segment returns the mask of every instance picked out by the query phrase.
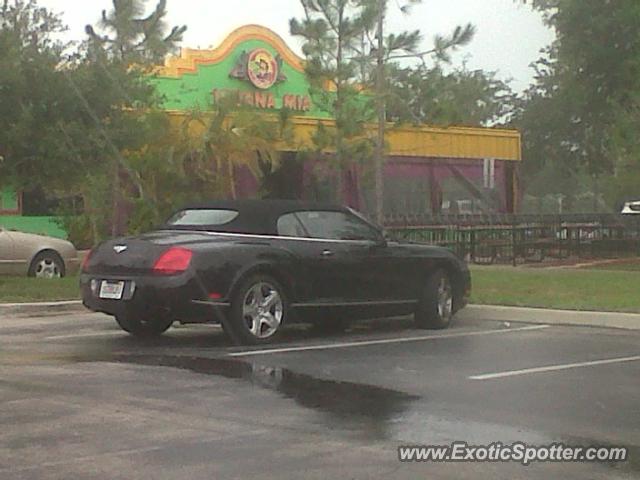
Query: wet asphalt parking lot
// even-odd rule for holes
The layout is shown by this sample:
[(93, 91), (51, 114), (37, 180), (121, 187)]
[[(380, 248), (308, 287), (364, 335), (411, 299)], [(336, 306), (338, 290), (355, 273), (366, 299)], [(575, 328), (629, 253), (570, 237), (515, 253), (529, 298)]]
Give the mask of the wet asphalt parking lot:
[[(345, 333), (330, 336), (302, 326), (291, 326), (278, 344), (260, 348), (231, 347), (217, 326), (175, 327), (160, 339), (145, 342), (125, 335), (109, 317), (90, 313), (31, 317), (4, 317), (0, 322), (0, 479), (298, 479), (581, 478), (640, 478), (640, 360), (640, 332), (596, 328), (533, 325), (475, 320), (464, 312), (450, 330), (434, 332), (414, 330), (409, 319), (382, 320), (357, 324)], [(520, 441), (537, 445), (559, 441), (574, 445), (621, 445), (629, 447), (630, 460), (624, 463), (544, 463), (524, 467), (516, 463), (399, 463), (397, 446), (411, 444), (447, 444), (458, 439), (473, 444)]]

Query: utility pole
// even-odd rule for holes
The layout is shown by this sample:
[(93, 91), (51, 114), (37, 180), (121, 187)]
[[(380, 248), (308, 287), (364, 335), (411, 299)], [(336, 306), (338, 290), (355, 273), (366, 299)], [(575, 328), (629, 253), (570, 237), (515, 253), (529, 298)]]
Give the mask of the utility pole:
[(384, 179), (383, 175), (384, 167), (385, 130), (386, 126), (385, 82), (384, 24), (386, 5), (386, 0), (378, 0), (377, 53), (376, 86), (376, 96), (378, 120), (374, 165), (375, 171), (375, 192), (374, 196), (375, 212), (375, 220), (381, 225), (383, 221), (384, 211)]

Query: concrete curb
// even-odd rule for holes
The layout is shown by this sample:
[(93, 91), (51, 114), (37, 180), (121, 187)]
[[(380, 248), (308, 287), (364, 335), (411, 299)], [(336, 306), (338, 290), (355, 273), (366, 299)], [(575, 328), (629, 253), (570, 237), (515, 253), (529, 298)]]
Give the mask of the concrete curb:
[(63, 313), (69, 313), (88, 312), (88, 310), (83, 306), (81, 301), (61, 301), (59, 302), (41, 302), (19, 303), (0, 303), (0, 317), (3, 315), (30, 315), (45, 314), (49, 315)]
[(640, 330), (640, 314), (611, 312), (560, 310), (539, 308), (481, 305), (470, 305), (459, 313), (460, 318), (466, 318), (478, 320), (488, 320), (518, 322), (538, 324), (584, 326), (636, 330)]

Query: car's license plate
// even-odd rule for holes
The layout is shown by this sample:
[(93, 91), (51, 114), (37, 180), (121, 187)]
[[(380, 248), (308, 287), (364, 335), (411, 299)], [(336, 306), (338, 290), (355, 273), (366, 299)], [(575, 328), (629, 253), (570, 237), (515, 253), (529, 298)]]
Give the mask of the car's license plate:
[(100, 290), (99, 297), (103, 299), (111, 299), (118, 300), (122, 299), (123, 294), (125, 285), (124, 281), (115, 282), (107, 281), (102, 281)]

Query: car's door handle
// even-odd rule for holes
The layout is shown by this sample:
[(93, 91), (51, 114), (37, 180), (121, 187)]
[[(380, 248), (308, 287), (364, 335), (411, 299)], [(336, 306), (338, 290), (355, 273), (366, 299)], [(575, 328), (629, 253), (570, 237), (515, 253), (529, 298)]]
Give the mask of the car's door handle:
[(333, 256), (333, 252), (330, 250), (326, 249), (322, 251), (322, 256), (325, 257), (329, 257)]

